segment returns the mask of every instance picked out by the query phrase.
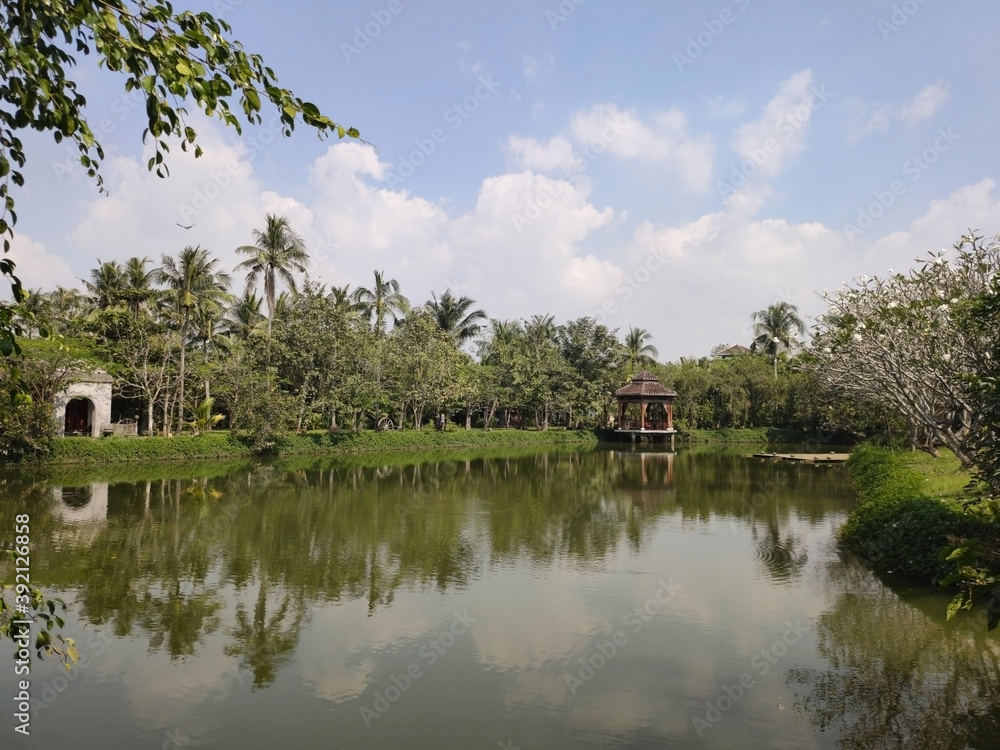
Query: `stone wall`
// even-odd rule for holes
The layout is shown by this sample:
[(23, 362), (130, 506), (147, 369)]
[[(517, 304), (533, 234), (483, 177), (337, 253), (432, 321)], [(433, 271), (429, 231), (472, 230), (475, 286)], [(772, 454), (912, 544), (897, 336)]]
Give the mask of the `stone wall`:
[(66, 408), (70, 401), (77, 398), (83, 398), (89, 400), (88, 417), (91, 437), (100, 437), (102, 428), (111, 423), (111, 402), (112, 386), (110, 377), (105, 376), (99, 379), (84, 380), (74, 383), (56, 395), (53, 402), (54, 408), (54, 418), (59, 436), (64, 436), (66, 415)]

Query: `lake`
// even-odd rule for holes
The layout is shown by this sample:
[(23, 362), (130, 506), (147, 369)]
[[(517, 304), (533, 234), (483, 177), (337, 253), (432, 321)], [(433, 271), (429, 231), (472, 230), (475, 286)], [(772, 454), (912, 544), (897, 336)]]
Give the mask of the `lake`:
[[(836, 547), (835, 533), (855, 503), (844, 467), (764, 462), (729, 452), (623, 448), (350, 458), (67, 469), (0, 477), (0, 538), (12, 536), (15, 514), (31, 515), (31, 579), (70, 603), (66, 632), (78, 641), (81, 660), (69, 673), (52, 660), (33, 662), (31, 738), (16, 735), (10, 709), (4, 711), (2, 747), (105, 748), (391, 748), (484, 750), (602, 748), (998, 748), (1000, 733), (1000, 642), (974, 615), (945, 622), (946, 595), (885, 580)], [(12, 660), (0, 658), (0, 692), (9, 708), (16, 690)]]

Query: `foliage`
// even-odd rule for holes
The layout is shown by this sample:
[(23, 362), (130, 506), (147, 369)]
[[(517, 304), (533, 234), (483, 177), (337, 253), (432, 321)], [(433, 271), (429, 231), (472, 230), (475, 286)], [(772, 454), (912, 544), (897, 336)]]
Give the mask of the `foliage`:
[(791, 349), (798, 341), (797, 336), (802, 336), (805, 332), (805, 325), (799, 316), (795, 305), (783, 301), (770, 305), (766, 309), (752, 313), (754, 339), (751, 345), (751, 351), (765, 351), (771, 359), (774, 370), (774, 377), (777, 378), (777, 359), (779, 351)]
[[(934, 581), (949, 585), (962, 580), (964, 560), (961, 553), (948, 555), (953, 551), (955, 538), (965, 539), (965, 549), (996, 544), (998, 528), (979, 515), (968, 512), (961, 503), (945, 502), (926, 493), (927, 479), (917, 470), (904, 464), (899, 456), (883, 449), (863, 446), (853, 452), (847, 466), (860, 492), (860, 503), (840, 532), (841, 539), (848, 548), (873, 562), (887, 572), (924, 581)], [(971, 600), (961, 592), (949, 611), (952, 615), (960, 605), (971, 606)], [(995, 587), (996, 583), (983, 581), (984, 588)]]
[(246, 290), (248, 294), (255, 286), (259, 277), (263, 277), (265, 298), (268, 307), (267, 332), (270, 336), (275, 311), (276, 299), (276, 279), (282, 280), (292, 294), (298, 292), (293, 270), (304, 274), (309, 257), (303, 240), (299, 234), (293, 230), (288, 218), (266, 213), (264, 230), (253, 230), (254, 244), (235, 248), (237, 253), (250, 256), (239, 264), (235, 270), (246, 270)]
[[(182, 151), (193, 147), (195, 157), (201, 154), (196, 132), (187, 120), (184, 102), (191, 102), (209, 116), (216, 116), (240, 132), (243, 125), (235, 112), (241, 110), (244, 120), (253, 125), (261, 124), (262, 100), (275, 106), (285, 135), (290, 135), (298, 118), (322, 135), (335, 131), (339, 137), (360, 137), (357, 130), (338, 125), (315, 106), (278, 86), (275, 75), (259, 55), (247, 53), (239, 42), (230, 38), (231, 26), (207, 12), (176, 11), (169, 3), (126, 0), (32, 1), (0, 5), (0, 25), (4, 29), (0, 71), (0, 101), (0, 198), (3, 202), (0, 227), (7, 253), (17, 219), (11, 185), (23, 186), (27, 154), (19, 133), (26, 128), (51, 133), (57, 142), (71, 141), (77, 148), (81, 165), (103, 190), (100, 165), (105, 153), (87, 119), (84, 97), (68, 74), (77, 61), (72, 54), (95, 55), (99, 66), (125, 75), (125, 91), (139, 91), (145, 97), (147, 125), (142, 137), (149, 137), (155, 150), (147, 166), (161, 177), (168, 173), (165, 157), (170, 136), (179, 138)], [(0, 273), (10, 279), (15, 305), (0, 305), (0, 355), (16, 353), (20, 328), (13, 319), (25, 297), (12, 260), (0, 258)]]
[[(21, 622), (44, 623), (40, 626), (26, 628), (36, 632), (34, 650), (39, 659), (55, 654), (68, 670), (77, 662), (79, 656), (74, 639), (64, 637), (57, 632), (53, 632), (54, 627), (63, 628), (66, 624), (57, 611), (66, 611), (65, 601), (57, 597), (48, 597), (37, 587), (22, 584), (12, 585), (0, 580), (0, 640), (8, 639), (24, 649), (18, 642), (20, 634), (26, 631)], [(17, 568), (19, 550), (28, 548), (18, 546), (7, 551), (13, 569)], [(21, 604), (29, 609), (23, 614), (15, 608)], [(16, 519), (27, 520), (28, 516), (17, 516)], [(26, 525), (17, 527), (27, 529)]]
[(224, 419), (224, 415), (220, 414), (213, 414), (214, 399), (210, 397), (201, 401), (194, 410), (193, 415), (193, 419), (185, 423), (191, 428), (193, 436), (199, 436), (202, 432), (206, 432), (210, 431), (212, 427)]
[(989, 327), (970, 325), (966, 309), (988, 290), (1000, 268), (1000, 241), (985, 242), (973, 234), (961, 237), (950, 260), (943, 250), (907, 274), (893, 273), (885, 278), (861, 277), (853, 287), (846, 287), (830, 296), (830, 308), (816, 330), (811, 350), (813, 371), (835, 391), (867, 400), (879, 400), (895, 409), (908, 422), (911, 445), (935, 453), (937, 444), (949, 447), (968, 467), (974, 460), (970, 439), (982, 434), (984, 410), (973, 384), (990, 356), (991, 336)]

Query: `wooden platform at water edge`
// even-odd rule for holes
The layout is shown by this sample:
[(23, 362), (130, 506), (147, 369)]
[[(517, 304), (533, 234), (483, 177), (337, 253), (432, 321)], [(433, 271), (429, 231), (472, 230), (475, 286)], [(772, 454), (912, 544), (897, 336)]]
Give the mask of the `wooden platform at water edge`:
[(750, 458), (767, 459), (777, 461), (787, 461), (804, 463), (827, 464), (832, 464), (843, 463), (848, 459), (850, 454), (844, 453), (810, 454), (789, 454), (767, 453), (745, 454), (745, 458)]

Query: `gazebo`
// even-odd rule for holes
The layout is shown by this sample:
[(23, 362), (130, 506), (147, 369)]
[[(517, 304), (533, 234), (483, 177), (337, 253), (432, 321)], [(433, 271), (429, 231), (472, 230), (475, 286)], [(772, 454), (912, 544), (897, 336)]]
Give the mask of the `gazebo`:
[(634, 435), (669, 435), (672, 439), (676, 431), (673, 427), (672, 404), (677, 395), (675, 391), (663, 386), (651, 372), (644, 370), (634, 376), (630, 383), (614, 392), (618, 407), (618, 417), (615, 432)]

